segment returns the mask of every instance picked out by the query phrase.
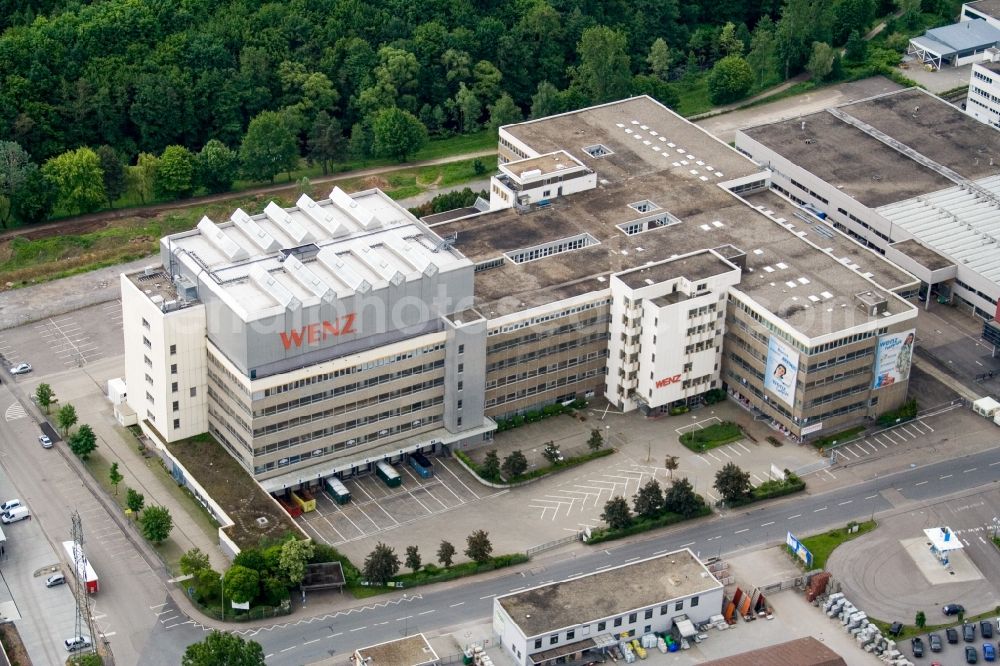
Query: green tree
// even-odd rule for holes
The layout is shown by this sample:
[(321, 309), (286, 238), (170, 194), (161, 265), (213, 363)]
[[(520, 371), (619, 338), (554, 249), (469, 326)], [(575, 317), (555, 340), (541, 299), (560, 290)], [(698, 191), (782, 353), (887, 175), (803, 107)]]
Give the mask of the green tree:
[(531, 105), (530, 118), (535, 119), (545, 117), (559, 113), (561, 109), (559, 102), (559, 91), (554, 85), (547, 81), (541, 81), (538, 85), (536, 93), (531, 97)]
[(704, 500), (696, 494), (688, 478), (681, 478), (673, 481), (664, 494), (664, 507), (666, 511), (686, 517), (694, 516), (704, 504)]
[(310, 541), (294, 539), (289, 539), (283, 543), (280, 550), (279, 565), (280, 570), (289, 583), (296, 585), (300, 584), (305, 578), (306, 568), (314, 553), (314, 545)]
[(528, 466), (528, 462), (525, 456), (521, 450), (515, 450), (505, 458), (502, 464), (502, 470), (505, 477), (509, 480), (518, 477), (526, 471)]
[(195, 156), (187, 148), (177, 145), (172, 145), (165, 148), (159, 160), (159, 168), (156, 174), (155, 189), (162, 197), (169, 198), (188, 197), (193, 193), (195, 185)]
[(131, 488), (127, 488), (126, 493), (126, 506), (134, 515), (139, 513), (143, 510), (144, 504), (144, 495)]
[(562, 456), (559, 446), (552, 441), (548, 441), (543, 449), (543, 455), (550, 464), (553, 465), (557, 464)]
[(405, 161), (411, 155), (416, 152), (426, 144), (428, 137), (426, 128), (413, 114), (395, 107), (391, 107), (378, 112), (374, 116), (371, 121), (372, 133), (372, 149), (375, 155), (379, 156), (392, 157), (400, 161)]
[(714, 486), (719, 492), (723, 499), (728, 502), (733, 502), (748, 498), (751, 488), (749, 472), (744, 471), (734, 463), (730, 462), (716, 472)]
[(55, 185), (57, 192), (57, 205), (67, 212), (80, 213), (90, 212), (105, 202), (104, 180), (98, 155), (90, 148), (83, 147), (61, 154), (46, 161), (42, 167), (42, 173)]
[(182, 658), (182, 666), (265, 666), (265, 658), (262, 646), (253, 640), (248, 641), (233, 633), (212, 630), (202, 641), (188, 645)]
[(605, 443), (601, 432), (599, 429), (593, 428), (587, 442), (588, 446), (591, 451), (599, 451)]
[(827, 0), (785, 0), (775, 34), (780, 63), (786, 78), (800, 71), (807, 61), (812, 51), (812, 43), (817, 41), (829, 43), (832, 39), (832, 18), (831, 3)]
[(731, 22), (727, 22), (723, 27), (719, 37), (719, 51), (725, 56), (742, 56), (744, 51), (744, 42), (736, 35), (736, 28), (735, 24)]
[(70, 429), (77, 423), (78, 419), (75, 408), (72, 404), (68, 403), (60, 408), (56, 414), (56, 421), (64, 437), (68, 436)]
[(239, 154), (217, 139), (212, 139), (205, 144), (196, 156), (195, 165), (195, 181), (211, 193), (225, 192), (230, 189), (238, 174), (239, 168)]
[(781, 70), (774, 23), (769, 16), (763, 16), (753, 31), (749, 50), (746, 59), (754, 75), (754, 83), (757, 88), (763, 88), (778, 82), (781, 78)]
[(915, 624), (919, 629), (923, 630), (926, 625), (926, 614), (922, 611), (918, 611), (915, 616)]
[(669, 70), (672, 58), (669, 47), (662, 37), (658, 37), (650, 47), (646, 61), (652, 74), (665, 82), (669, 75)]
[(664, 466), (668, 472), (671, 479), (672, 479), (673, 472), (679, 468), (679, 457), (672, 455), (668, 455), (665, 457)]
[(489, 126), (492, 131), (497, 131), (500, 126), (520, 122), (523, 118), (522, 112), (508, 93), (504, 92), (496, 101), (494, 104), (488, 106), (489, 116)]
[(454, 546), (450, 542), (443, 540), (438, 548), (437, 555), (438, 562), (444, 567), (451, 567), (456, 550)]
[(172, 519), (169, 510), (165, 507), (157, 505), (152, 505), (143, 510), (140, 520), (140, 524), (143, 535), (148, 540), (158, 545), (168, 538), (173, 526)]
[(478, 564), (483, 564), (489, 561), (493, 548), (487, 532), (483, 530), (476, 530), (467, 537), (467, 547), (465, 550), (465, 555)]
[(672, 85), (653, 75), (649, 75), (639, 74), (632, 78), (632, 95), (648, 95), (656, 100), (665, 106), (672, 107), (676, 107), (679, 102), (679, 96)]
[(284, 171), (289, 172), (297, 166), (299, 157), (296, 137), (284, 115), (272, 111), (263, 111), (251, 120), (240, 148), (240, 158), (244, 172), (250, 179), (274, 181), (275, 174)]
[(118, 493), (118, 486), (124, 478), (120, 472), (118, 462), (113, 462), (109, 470), (109, 482), (113, 485), (116, 497)]
[(50, 385), (46, 383), (40, 383), (36, 389), (35, 394), (35, 398), (38, 405), (44, 409), (46, 414), (49, 414), (54, 397), (54, 393)]
[(11, 218), (14, 208), (13, 201), (26, 182), (28, 170), (31, 163), (30, 156), (18, 143), (11, 141), (0, 141), (0, 226), (6, 228)]
[(71, 451), (82, 460), (86, 461), (91, 453), (97, 448), (96, 436), (92, 428), (87, 424), (82, 424), (68, 439), (68, 444)]
[(114, 202), (124, 194), (126, 186), (125, 169), (124, 163), (116, 150), (108, 145), (103, 145), (98, 148), (97, 152), (103, 176), (104, 191), (109, 208), (114, 208)]
[(600, 518), (608, 525), (610, 529), (622, 529), (629, 526), (632, 520), (631, 512), (627, 502), (622, 496), (614, 496), (606, 502)]
[(746, 60), (738, 56), (728, 56), (719, 60), (713, 67), (708, 78), (708, 85), (709, 97), (713, 104), (724, 104), (736, 101), (746, 96), (754, 82), (754, 75)]
[(483, 100), (496, 99), (500, 93), (500, 83), (502, 78), (502, 74), (499, 69), (489, 61), (481, 60), (474, 65), (473, 70), (473, 81), (472, 90), (476, 95), (479, 100)]
[(410, 569), (415, 573), (419, 570), (422, 564), (421, 557), (418, 547), (419, 546), (413, 545), (406, 547), (405, 554), (405, 566)]
[(136, 165), (126, 169), (126, 180), (129, 189), (136, 193), (143, 204), (152, 200), (160, 162), (157, 156), (143, 152), (138, 155)]
[(456, 94), (454, 102), (458, 115), (460, 128), (462, 132), (469, 133), (476, 132), (479, 128), (479, 118), (482, 108), (481, 102), (474, 92), (463, 83), (460, 83), (458, 92)]
[(623, 32), (602, 25), (598, 25), (585, 29), (577, 46), (579, 63), (571, 72), (573, 83), (593, 105), (623, 98), (628, 95), (632, 75), (630, 69), (630, 60), (627, 50), (627, 38)]
[(260, 587), (260, 575), (258, 571), (235, 563), (226, 572), (223, 578), (223, 584), (226, 598), (238, 603), (244, 603), (253, 601), (259, 593)]
[(352, 126), (351, 133), (348, 145), (348, 151), (353, 157), (362, 159), (371, 155), (372, 140), (370, 128), (365, 121), (361, 121)]
[(485, 479), (491, 481), (495, 481), (499, 479), (501, 467), (500, 461), (496, 450), (489, 450), (486, 455), (483, 462), (479, 467), (480, 475)]
[(833, 44), (843, 44), (852, 32), (863, 34), (875, 18), (877, 11), (877, 0), (840, 0), (833, 5)]
[(18, 190), (14, 193), (10, 202), (13, 217), (24, 223), (36, 223), (46, 220), (54, 207), (57, 197), (56, 187), (49, 179), (44, 176), (37, 165), (32, 163), (27, 166), (23, 180)]
[(863, 63), (867, 56), (868, 44), (860, 35), (857, 30), (853, 30), (850, 34), (847, 40), (844, 57), (846, 61), (855, 64)]
[(826, 43), (818, 42), (813, 43), (813, 51), (806, 65), (806, 70), (811, 76), (814, 81), (820, 81), (828, 77), (833, 69), (836, 51)]
[(320, 111), (314, 120), (308, 137), (308, 156), (311, 161), (320, 164), (324, 175), (329, 174), (329, 167), (331, 162), (342, 156), (346, 142), (340, 124), (337, 119), (325, 111)]
[(363, 568), (363, 575), (371, 584), (384, 585), (394, 576), (398, 573), (400, 566), (400, 561), (393, 548), (379, 541), (373, 550), (365, 560)]
[(641, 487), (633, 498), (633, 503), (635, 514), (643, 518), (653, 518), (659, 515), (663, 508), (664, 499), (662, 489), (657, 480), (652, 479)]
[(182, 555), (179, 561), (179, 567), (182, 574), (187, 575), (194, 575), (201, 571), (211, 568), (209, 555), (196, 547), (189, 550)]

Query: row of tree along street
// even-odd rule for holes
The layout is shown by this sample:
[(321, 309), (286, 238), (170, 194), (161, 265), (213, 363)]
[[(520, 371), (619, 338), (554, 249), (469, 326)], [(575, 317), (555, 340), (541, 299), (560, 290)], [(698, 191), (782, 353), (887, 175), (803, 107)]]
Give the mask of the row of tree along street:
[(394, 0), (373, 0), (360, 12), (350, 0), (258, 6), (233, 0), (216, 3), (136, 3), (125, 0), (81, 4), (49, 0), (37, 9), (14, 10), (0, 17), (0, 73), (0, 135), (0, 223), (40, 221), (54, 212), (69, 215), (111, 204), (127, 191), (143, 202), (228, 189), (237, 176), (263, 182), (298, 167), (303, 157), (327, 170), (332, 162), (381, 156), (404, 160), (430, 138), (469, 133), (530, 117), (539, 117), (639, 94), (649, 94), (670, 107), (704, 80), (713, 104), (734, 101), (806, 69), (817, 80), (836, 76), (840, 65), (839, 46), (847, 44), (847, 58), (865, 59), (862, 35), (877, 18), (900, 7), (904, 15), (889, 31), (922, 21), (921, 11), (948, 13), (954, 0), (655, 0), (613, 4), (538, 0), (481, 6), (462, 0), (428, 6)]

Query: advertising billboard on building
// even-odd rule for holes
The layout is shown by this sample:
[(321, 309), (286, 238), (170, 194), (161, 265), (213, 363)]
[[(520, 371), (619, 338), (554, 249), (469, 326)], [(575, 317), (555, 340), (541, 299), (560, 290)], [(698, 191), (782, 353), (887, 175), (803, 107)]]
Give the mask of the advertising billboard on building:
[(915, 338), (915, 329), (880, 337), (877, 342), (874, 374), (873, 389), (877, 389), (901, 382), (905, 382), (909, 376)]
[(794, 405), (795, 384), (798, 370), (798, 353), (774, 336), (770, 336), (768, 344), (768, 354), (766, 363), (764, 387), (776, 395), (784, 402), (790, 406)]

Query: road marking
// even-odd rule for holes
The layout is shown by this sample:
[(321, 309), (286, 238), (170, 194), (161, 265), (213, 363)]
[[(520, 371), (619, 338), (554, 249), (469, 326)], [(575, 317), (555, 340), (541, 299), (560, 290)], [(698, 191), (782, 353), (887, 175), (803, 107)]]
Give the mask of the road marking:
[(963, 473), (969, 473), (977, 470), (977, 468), (972, 468), (964, 470), (963, 469)]
[(716, 535), (718, 536), (710, 537), (706, 540), (708, 541), (715, 540), (722, 538), (722, 535)]
[(750, 449), (749, 449), (741, 443), (736, 441), (735, 446), (738, 446), (748, 453), (751, 453)]
[(943, 475), (939, 477), (939, 480), (948, 479), (946, 478), (951, 478), (954, 476), (951, 474), (946, 474), (948, 475)]
[(464, 605), (465, 602), (457, 602), (459, 603), (451, 604), (450, 607), (452, 608)]
[(1000, 465), (1000, 461), (999, 461), (988, 464), (990, 467), (998, 465)]
[(414, 615), (411, 615), (402, 617), (396, 619), (396, 621), (404, 621), (412, 618), (413, 616)]
[(512, 592), (516, 592), (527, 588), (523, 586), (521, 587), (513, 588), (509, 591)]
[(294, 649), (299, 646), (290, 646), (290, 647), (280, 650), (281, 653), (283, 653)]
[(102, 634), (102, 636), (106, 638), (116, 635), (117, 632), (109, 632)]
[(865, 497), (864, 499), (868, 500), (869, 499), (873, 499), (879, 496), (877, 495), (879, 494), (876, 494)]
[(368, 627), (366, 626), (361, 626), (363, 627), (353, 628), (355, 629), (350, 629), (349, 632), (354, 632), (366, 629)]
[(853, 502), (853, 500), (846, 500), (846, 501), (838, 503), (838, 506), (843, 506), (849, 504)]
[(313, 640), (303, 643), (303, 645), (309, 645), (320, 641), (322, 639), (313, 639)]
[(787, 519), (789, 520), (801, 517), (802, 514), (796, 514), (792, 516), (789, 516)]
[(828, 507), (824, 506), (824, 507), (816, 509), (813, 511), (816, 512), (825, 511)]
[(824, 468), (824, 470), (823, 471), (829, 476), (834, 479), (838, 478), (831, 472), (830, 472), (828, 468)]
[(766, 527), (775, 523), (775, 521), (769, 521), (769, 522), (761, 524), (761, 527)]
[(920, 486), (925, 484), (929, 482), (925, 480), (925, 481), (918, 482), (913, 485), (917, 486)]
[(483, 600), (491, 598), (496, 596), (495, 594), (491, 594), (481, 597), (480, 596), (480, 600)]
[[(609, 564), (605, 564), (607, 565), (601, 565), (595, 568), (595, 572), (615, 565)], [(668, 551), (662, 551), (661, 554), (666, 552)]]
[(418, 615), (423, 615), (435, 612), (435, 609), (430, 609), (432, 610), (422, 611), (424, 612), (419, 612)]
[(749, 531), (749, 528), (743, 528), (745, 529), (738, 530), (734, 532), (734, 534), (738, 534), (743, 533)]
[(690, 542), (680, 546), (680, 548), (683, 548), (688, 547), (695, 544), (697, 542)]
[(920, 425), (927, 428), (932, 432), (934, 432), (934, 429), (926, 423), (922, 421), (919, 421)]
[(734, 448), (733, 449), (730, 445), (729, 447), (726, 447), (733, 453), (734, 453), (738, 456), (742, 456), (742, 453), (741, 453)]
[(654, 557), (656, 555), (661, 555), (666, 553), (669, 552), (670, 549), (665, 549), (663, 550), (657, 551), (653, 553)]
[(328, 636), (327, 638), (334, 638), (343, 635), (343, 632), (338, 632)]

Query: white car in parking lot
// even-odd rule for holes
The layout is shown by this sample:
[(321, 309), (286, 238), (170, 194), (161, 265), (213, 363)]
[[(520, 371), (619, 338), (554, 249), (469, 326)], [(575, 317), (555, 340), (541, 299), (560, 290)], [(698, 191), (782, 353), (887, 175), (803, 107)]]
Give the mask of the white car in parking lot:
[(32, 371), (32, 366), (28, 363), (21, 363), (10, 368), (10, 374), (15, 375), (24, 374), (28, 373)]
[(38, 437), (38, 438), (43, 448), (47, 449), (52, 448), (53, 444), (50, 438), (47, 435), (43, 434)]
[(70, 652), (90, 647), (92, 644), (90, 637), (86, 636), (77, 636), (64, 639), (64, 644), (67, 651)]

